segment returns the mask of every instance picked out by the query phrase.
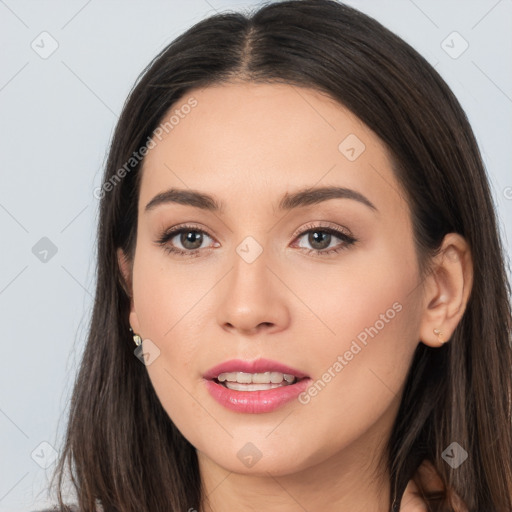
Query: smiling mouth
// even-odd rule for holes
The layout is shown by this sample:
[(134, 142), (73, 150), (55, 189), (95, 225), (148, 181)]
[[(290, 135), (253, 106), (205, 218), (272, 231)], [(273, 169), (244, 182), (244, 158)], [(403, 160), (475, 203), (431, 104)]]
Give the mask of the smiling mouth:
[(289, 386), (294, 384), (300, 380), (302, 380), (291, 374), (287, 374), (279, 372), (250, 373), (240, 372), (225, 372), (220, 374), (212, 380), (226, 388), (237, 391), (263, 391), (281, 387)]

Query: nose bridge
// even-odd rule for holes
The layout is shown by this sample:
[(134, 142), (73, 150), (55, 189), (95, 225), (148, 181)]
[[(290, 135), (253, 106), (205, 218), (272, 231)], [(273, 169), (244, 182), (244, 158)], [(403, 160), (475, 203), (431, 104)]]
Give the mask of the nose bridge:
[(252, 295), (256, 294), (261, 297), (269, 290), (268, 282), (269, 272), (266, 265), (271, 264), (269, 260), (269, 250), (264, 248), (251, 237), (247, 237), (236, 249), (236, 255), (233, 259), (232, 286), (235, 291), (243, 297), (246, 294)]
[(236, 248), (232, 261), (232, 270), (227, 277), (222, 290), (222, 296), (219, 302), (218, 321), (223, 327), (245, 331), (251, 331), (260, 329), (262, 325), (276, 329), (284, 327), (289, 320), (289, 312), (286, 302), (286, 298), (282, 286), (267, 266), (273, 266), (270, 260), (271, 251), (266, 249), (252, 237), (246, 237)]

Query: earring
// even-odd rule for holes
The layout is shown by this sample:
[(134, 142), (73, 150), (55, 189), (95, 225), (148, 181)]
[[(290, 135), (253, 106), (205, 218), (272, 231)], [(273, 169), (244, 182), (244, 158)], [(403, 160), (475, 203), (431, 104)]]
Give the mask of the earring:
[(133, 328), (132, 330), (131, 325), (129, 329), (133, 334), (133, 341), (135, 342), (136, 346), (140, 346), (142, 342), (142, 339), (138, 334), (134, 333)]
[(436, 336), (438, 336), (438, 341), (442, 344), (444, 344), (446, 340), (444, 340), (442, 331), (436, 328), (434, 328), (433, 331)]

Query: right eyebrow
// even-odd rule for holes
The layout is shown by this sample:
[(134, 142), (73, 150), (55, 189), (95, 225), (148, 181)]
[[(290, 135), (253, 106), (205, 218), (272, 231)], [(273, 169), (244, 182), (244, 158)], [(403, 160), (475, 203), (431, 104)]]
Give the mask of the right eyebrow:
[(171, 188), (171, 189), (158, 194), (146, 205), (145, 212), (149, 211), (162, 204), (173, 203), (187, 205), (215, 212), (220, 212), (223, 206), (210, 195), (193, 190), (187, 190)]

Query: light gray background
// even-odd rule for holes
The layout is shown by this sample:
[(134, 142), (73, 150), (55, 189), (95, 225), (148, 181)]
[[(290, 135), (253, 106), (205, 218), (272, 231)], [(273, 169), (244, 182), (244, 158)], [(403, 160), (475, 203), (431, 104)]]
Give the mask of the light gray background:
[[(71, 386), (84, 345), (94, 292), (95, 236), (98, 203), (92, 192), (100, 183), (107, 147), (123, 103), (140, 70), (167, 44), (191, 25), (216, 11), (248, 8), (259, 3), (215, 0), (171, 1), (82, 0), (38, 1), (0, 0), (0, 37), (2, 49), (0, 71), (1, 152), (0, 225), (2, 240), (0, 275), (0, 298), (2, 349), (0, 380), (0, 511), (27, 512), (48, 505), (45, 488), (54, 465), (42, 468), (52, 462), (52, 448), (59, 450), (65, 423)], [(394, 0), (353, 0), (348, 3), (373, 16), (410, 43), (432, 63), (450, 85), (466, 110), (478, 139), (488, 169), (508, 254), (512, 253), (512, 37), (512, 0)], [(30, 46), (34, 45), (40, 53), (51, 49), (51, 38), (39, 35), (46, 30), (58, 44), (57, 50), (45, 59)], [(41, 253), (46, 236), (57, 248), (56, 255)], [(464, 39), (470, 45), (465, 52), (453, 59), (465, 47)]]

